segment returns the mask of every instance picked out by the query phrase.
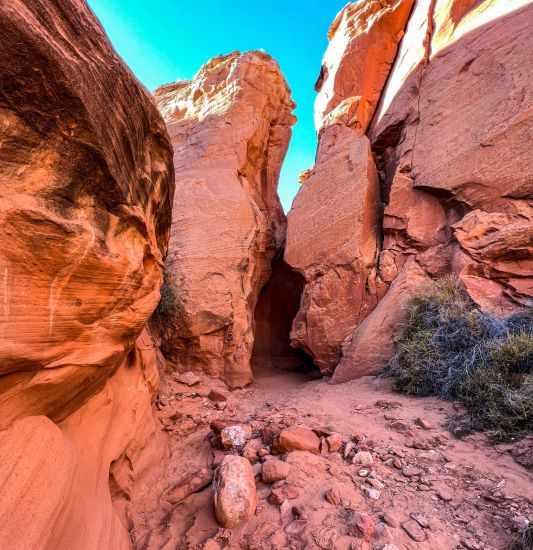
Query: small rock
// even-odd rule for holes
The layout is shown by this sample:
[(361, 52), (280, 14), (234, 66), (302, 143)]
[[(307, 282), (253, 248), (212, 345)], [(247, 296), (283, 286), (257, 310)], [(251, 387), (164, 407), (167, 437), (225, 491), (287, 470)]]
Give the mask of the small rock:
[(353, 463), (355, 464), (359, 464), (365, 466), (369, 466), (373, 464), (373, 458), (371, 453), (367, 451), (360, 451), (355, 454), (355, 455), (353, 459)]
[(285, 484), (283, 485), (275, 486), (273, 487), (268, 499), (272, 504), (280, 505), (286, 500), (292, 500), (298, 498), (300, 492), (295, 487)]
[(211, 539), (205, 542), (202, 548), (202, 550), (220, 550), (221, 548), (220, 544), (215, 540)]
[(462, 538), (460, 542), (465, 547), (469, 550), (482, 550), (483, 547), (478, 544), (474, 539), (468, 538)]
[(280, 452), (289, 452), (295, 450), (300, 450), (309, 451), (318, 454), (320, 451), (320, 440), (313, 430), (310, 429), (303, 426), (294, 426), (281, 431), (277, 447)]
[(256, 478), (261, 475), (262, 471), (262, 465), (259, 463), (255, 463), (252, 467), (254, 474), (254, 475)]
[(324, 497), (326, 501), (335, 506), (337, 506), (341, 505), (342, 501), (342, 497), (341, 493), (337, 487), (332, 487), (325, 491)]
[(431, 430), (432, 428), (432, 426), (424, 419), (419, 417), (415, 419), (415, 424), (422, 428), (426, 430)]
[(398, 469), (402, 469), (403, 467), (403, 465), (401, 459), (397, 457), (395, 457), (392, 462), (393, 466)]
[(262, 481), (265, 483), (274, 483), (274, 482), (286, 479), (290, 471), (290, 465), (285, 462), (281, 460), (275, 459), (270, 459), (265, 462), (262, 466)]
[(263, 447), (258, 452), (258, 456), (262, 458), (270, 454), (268, 449), (267, 449)]
[(412, 512), (411, 514), (410, 512), (410, 517), (418, 523), (421, 527), (425, 528), (429, 528), (429, 522), (425, 515), (421, 513), (417, 512)]
[(410, 478), (415, 477), (422, 475), (423, 471), (420, 469), (416, 467), (407, 465), (402, 470), (402, 474), (406, 477)]
[(340, 434), (334, 433), (327, 437), (326, 439), (328, 447), (328, 449), (330, 453), (337, 452), (341, 449), (343, 443), (343, 439), (341, 435)]
[(512, 518), (512, 524), (514, 529), (519, 531), (524, 530), (529, 527), (530, 521), (524, 516), (516, 516)]
[(394, 420), (390, 425), (391, 428), (400, 433), (409, 433), (410, 431), (410, 427), (405, 421), (399, 420)]
[(399, 550), (399, 548), (395, 545), (391, 543), (384, 545), (381, 550)]
[(417, 542), (422, 542), (426, 540), (427, 536), (424, 531), (416, 521), (411, 519), (405, 522), (401, 525), (410, 538)]
[(227, 403), (225, 402), (216, 402), (215, 404), (215, 408), (218, 410), (222, 411), (226, 409), (227, 405)]
[(213, 483), (215, 515), (220, 525), (226, 528), (234, 528), (248, 520), (255, 512), (257, 501), (255, 478), (250, 462), (242, 457), (228, 454), (216, 471)]
[(175, 376), (175, 380), (180, 383), (184, 384), (188, 386), (192, 386), (198, 384), (201, 380), (198, 375), (191, 371), (189, 371), (182, 373), (177, 373)]
[(258, 438), (254, 439), (250, 439), (244, 446), (242, 455), (246, 458), (253, 464), (258, 461), (259, 457), (258, 454), (262, 446), (262, 440)]
[(348, 441), (345, 446), (343, 455), (345, 459), (348, 459), (353, 451), (354, 451), (356, 447), (354, 442), (352, 441)]
[(358, 475), (361, 477), (365, 478), (369, 476), (370, 472), (370, 470), (366, 469), (361, 469), (358, 471)]
[(354, 515), (355, 525), (357, 530), (360, 534), (364, 540), (369, 541), (372, 539), (376, 529), (376, 524), (373, 518), (369, 515), (365, 513), (356, 513)]
[(214, 402), (223, 402), (227, 401), (227, 396), (225, 393), (215, 389), (211, 389), (208, 395), (208, 399)]
[(227, 449), (239, 449), (243, 448), (247, 441), (251, 438), (252, 434), (250, 426), (244, 425), (234, 425), (223, 428), (220, 433), (220, 439), (223, 447)]
[(392, 528), (397, 528), (399, 524), (399, 520), (391, 513), (389, 512), (385, 512), (382, 514), (382, 518), (385, 523)]
[(367, 478), (367, 483), (373, 487), (373, 488), (381, 490), (382, 489), (385, 487), (384, 483), (379, 480), (375, 478), (369, 478), (368, 480)]
[(362, 489), (363, 494), (372, 500), (377, 500), (381, 497), (381, 492), (378, 490), (367, 486), (363, 486)]
[(442, 500), (446, 502), (449, 502), (453, 500), (453, 495), (452, 491), (447, 488), (442, 487), (444, 488), (439, 488), (436, 493), (438, 497)]

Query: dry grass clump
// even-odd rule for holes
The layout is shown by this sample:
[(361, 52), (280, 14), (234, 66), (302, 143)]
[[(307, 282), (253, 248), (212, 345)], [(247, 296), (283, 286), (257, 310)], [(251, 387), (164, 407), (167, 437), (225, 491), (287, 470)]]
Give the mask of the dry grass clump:
[(468, 415), (457, 420), (469, 430), (488, 430), (495, 439), (503, 440), (518, 436), (533, 430), (533, 311), (522, 312), (505, 319), (498, 319), (480, 311), (469, 298), (455, 278), (448, 277), (435, 282), (412, 300), (406, 325), (398, 344), (397, 351), (387, 370), (394, 378), (395, 390), (414, 395), (437, 395), (447, 399), (460, 400), (465, 406)]
[(533, 525), (529, 525), (521, 530), (517, 537), (513, 541), (511, 545), (509, 550), (533, 550)]

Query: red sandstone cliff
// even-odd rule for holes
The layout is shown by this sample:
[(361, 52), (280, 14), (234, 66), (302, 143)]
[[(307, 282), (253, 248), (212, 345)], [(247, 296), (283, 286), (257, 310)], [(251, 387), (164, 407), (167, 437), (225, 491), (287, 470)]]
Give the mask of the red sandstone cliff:
[(162, 87), (156, 93), (157, 103), (166, 121), (174, 148), (174, 162), (176, 173), (176, 192), (167, 267), (171, 279), (177, 290), (177, 311), (160, 327), (165, 355), (176, 362), (180, 370), (199, 370), (223, 379), (232, 387), (242, 386), (252, 382), (251, 358), (254, 340), (254, 312), (260, 290), (269, 279), (273, 256), (282, 248), (285, 236), (285, 219), (277, 193), (278, 176), (287, 148), (294, 120), (290, 92), (276, 62), (269, 56), (261, 52), (235, 53), (213, 59), (205, 64), (191, 82), (179, 82)]
[[(533, 305), (533, 186), (533, 158), (529, 146), (533, 121), (533, 99), (527, 67), (533, 51), (533, 42), (529, 30), (533, 12), (532, 1), (418, 0), (414, 2), (370, 1), (348, 5), (337, 17), (331, 29), (329, 45), (317, 85), (316, 120), (320, 136), (316, 166), (308, 172), (288, 218), (287, 262), (304, 274), (307, 282), (301, 307), (293, 325), (293, 344), (309, 351), (324, 372), (335, 370), (333, 381), (339, 382), (380, 370), (390, 356), (408, 300), (426, 280), (450, 273), (457, 274), (474, 300), (484, 309), (500, 314)], [(381, 207), (366, 204), (373, 164), (377, 166)], [(363, 142), (369, 143), (367, 164), (354, 163), (353, 152)], [(364, 246), (376, 255), (361, 253)]]
[(0, 223), (2, 228), (0, 254), (1, 299), (0, 328), (0, 547), (14, 549), (129, 548), (129, 535), (112, 506), (109, 483), (111, 462), (125, 494), (138, 474), (136, 461), (142, 449), (155, 443), (150, 401), (157, 385), (156, 353), (148, 333), (139, 334), (158, 302), (169, 231), (173, 181), (172, 153), (165, 126), (151, 99), (115, 53), (97, 20), (82, 0), (15, 0), (0, 4), (1, 47), (0, 54)]

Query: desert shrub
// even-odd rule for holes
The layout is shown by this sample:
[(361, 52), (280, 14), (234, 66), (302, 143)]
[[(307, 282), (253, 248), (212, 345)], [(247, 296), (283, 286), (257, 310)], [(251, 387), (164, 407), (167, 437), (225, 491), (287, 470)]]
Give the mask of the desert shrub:
[(515, 538), (512, 542), (509, 550), (533, 550), (533, 525), (529, 525), (522, 529)]
[(505, 439), (533, 430), (533, 311), (522, 312), (505, 319), (499, 319), (481, 312), (469, 298), (455, 278), (444, 278), (423, 289), (411, 302), (405, 327), (387, 371), (394, 379), (394, 389), (413, 395), (437, 395), (444, 398), (461, 400), (467, 411), (467, 417), (460, 420), (473, 430), (489, 430), (496, 439)]
[(155, 322), (164, 325), (166, 321), (177, 316), (179, 309), (179, 297), (177, 289), (173, 281), (167, 268), (164, 271), (163, 283), (160, 290), (160, 300), (152, 318)]

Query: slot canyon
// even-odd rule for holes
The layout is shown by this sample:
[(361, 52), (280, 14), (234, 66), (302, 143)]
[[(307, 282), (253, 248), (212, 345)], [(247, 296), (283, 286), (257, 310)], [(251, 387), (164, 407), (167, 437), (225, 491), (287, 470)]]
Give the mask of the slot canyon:
[[(11, 0), (0, 3), (0, 285), (0, 549), (11, 550), (337, 550), (528, 550), (516, 540), (533, 534), (533, 402), (520, 405), (527, 428), (507, 439), (491, 440), (489, 430), (461, 430), (450, 422), (467, 406), (453, 399), (399, 393), (387, 371), (400, 350), (422, 290), (439, 281), (454, 281), (472, 312), (465, 324), (496, 331), (501, 342), (508, 319), (520, 319), (519, 345), (532, 346), (533, 291), (533, 0), (363, 0), (348, 3), (332, 20), (321, 66), (316, 66), (314, 117), (317, 139), (315, 162), (302, 173), (292, 208), (285, 214), (277, 190), (296, 119), (292, 91), (277, 61), (264, 51), (231, 52), (206, 60), (191, 80), (176, 80), (149, 93), (118, 54), (86, 0)], [(527, 347), (520, 371), (533, 393), (533, 354)]]

